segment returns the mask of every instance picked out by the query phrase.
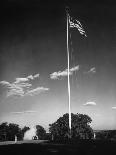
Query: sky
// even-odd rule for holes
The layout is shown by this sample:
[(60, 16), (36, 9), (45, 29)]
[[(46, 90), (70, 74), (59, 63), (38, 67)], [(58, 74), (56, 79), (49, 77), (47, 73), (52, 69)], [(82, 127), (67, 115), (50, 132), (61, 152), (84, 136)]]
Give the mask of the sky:
[(81, 34), (77, 28), (69, 28), (69, 41), (70, 63), (70, 74), (71, 96), (71, 113), (81, 113), (89, 115), (92, 119), (91, 125), (93, 129), (116, 129), (116, 69), (116, 5), (105, 3), (92, 3), (74, 2), (63, 0), (62, 2), (54, 1), (56, 2), (51, 1), (47, 2), (40, 0), (37, 1), (5, 0), (1, 6), (2, 10), (0, 16), (1, 20), (0, 29), (0, 122), (8, 122), (17, 123), (21, 126), (25, 125), (30, 126), (37, 124), (41, 125), (48, 130), (48, 125), (56, 121), (59, 117), (68, 112), (68, 101), (67, 78), (67, 52), (66, 35), (67, 31), (66, 26), (66, 17), (65, 6), (69, 6), (69, 13), (71, 17), (80, 21), (87, 35), (87, 37)]

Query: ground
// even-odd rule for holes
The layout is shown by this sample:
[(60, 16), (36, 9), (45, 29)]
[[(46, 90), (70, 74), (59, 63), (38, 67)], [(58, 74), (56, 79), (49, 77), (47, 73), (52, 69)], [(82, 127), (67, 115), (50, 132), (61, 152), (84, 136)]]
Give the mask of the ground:
[(62, 143), (55, 143), (47, 141), (33, 140), (31, 141), (21, 141), (16, 143), (14, 142), (7, 142), (1, 143), (0, 148), (0, 152), (1, 154), (5, 154), (20, 155), (26, 154), (39, 155), (48, 155), (55, 154), (59, 155), (63, 154), (64, 155), (68, 154), (73, 155), (83, 155), (87, 154), (92, 155), (101, 155), (105, 154), (106, 155), (106, 153), (110, 155), (115, 154), (116, 154), (116, 142), (114, 141), (84, 141), (73, 143), (75, 142), (71, 143), (64, 144)]

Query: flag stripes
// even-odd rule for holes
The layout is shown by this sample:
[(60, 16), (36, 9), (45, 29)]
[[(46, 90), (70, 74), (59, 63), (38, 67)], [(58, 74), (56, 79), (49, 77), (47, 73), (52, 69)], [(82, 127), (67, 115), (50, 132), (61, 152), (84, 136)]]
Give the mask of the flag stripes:
[(81, 22), (76, 19), (73, 20), (68, 13), (69, 25), (69, 27), (72, 28), (77, 28), (81, 35), (85, 35), (83, 36), (87, 37), (85, 30), (83, 28), (82, 24), (80, 23)]

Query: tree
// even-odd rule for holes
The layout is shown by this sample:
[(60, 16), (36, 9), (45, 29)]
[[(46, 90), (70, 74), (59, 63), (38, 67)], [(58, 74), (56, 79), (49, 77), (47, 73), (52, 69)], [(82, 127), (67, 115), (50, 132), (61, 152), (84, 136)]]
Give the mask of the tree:
[(36, 135), (39, 137), (37, 138), (42, 140), (45, 139), (46, 135), (46, 131), (45, 130), (42, 126), (38, 125), (36, 125)]
[(1, 141), (12, 141), (13, 140), (14, 141), (15, 140), (15, 136), (17, 136), (17, 139), (20, 140), (21, 140), (22, 137), (21, 130), (19, 127), (19, 125), (13, 123), (7, 124), (9, 123), (5, 122), (1, 124), (0, 127), (0, 137)]
[(18, 124), (10, 123), (8, 127), (8, 133), (7, 131), (8, 140), (14, 141), (15, 139), (15, 137), (16, 135), (19, 141), (21, 138), (21, 127), (20, 129)]
[(0, 139), (1, 141), (5, 141), (9, 138), (7, 136), (8, 130), (8, 123), (6, 122), (2, 122), (4, 123), (0, 124)]
[[(89, 124), (90, 124), (92, 120), (91, 119), (88, 115), (82, 114), (77, 114), (79, 113), (75, 114), (71, 113), (71, 121), (72, 125), (71, 130), (71, 137), (74, 139), (89, 139), (93, 138), (93, 131)], [(48, 125), (50, 126), (49, 130), (52, 135), (53, 138), (54, 136), (54, 139), (67, 139), (69, 134), (69, 114), (67, 113), (62, 116), (64, 117), (60, 117), (57, 121), (52, 124)]]

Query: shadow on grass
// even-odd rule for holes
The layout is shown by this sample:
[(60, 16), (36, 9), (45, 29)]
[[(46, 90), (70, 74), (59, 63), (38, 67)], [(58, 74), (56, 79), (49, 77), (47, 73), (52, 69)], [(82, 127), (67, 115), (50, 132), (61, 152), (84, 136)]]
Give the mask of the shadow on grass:
[(56, 142), (51, 141), (43, 143), (24, 143), (19, 145), (19, 144), (4, 145), (0, 146), (0, 154), (3, 155), (1, 154), (22, 155), (29, 155), (27, 154), (36, 155), (44, 155), (57, 154), (62, 155), (60, 154), (81, 155), (86, 155), (84, 154), (95, 155), (95, 154), (97, 155), (110, 154), (108, 155), (116, 154), (116, 142), (114, 141), (89, 140), (80, 140), (78, 141), (54, 141)]

